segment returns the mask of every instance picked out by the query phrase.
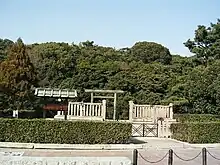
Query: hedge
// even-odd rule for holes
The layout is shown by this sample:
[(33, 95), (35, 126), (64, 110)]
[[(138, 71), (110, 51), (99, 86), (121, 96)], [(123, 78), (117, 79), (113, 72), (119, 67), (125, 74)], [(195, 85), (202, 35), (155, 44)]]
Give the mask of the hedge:
[(35, 143), (48, 143), (71, 144), (109, 144), (128, 143), (128, 139), (130, 138), (131, 134), (131, 123), (108, 122), (76, 121), (66, 121), (31, 119), (0, 119), (0, 142), (12, 142)]
[(186, 122), (209, 122), (220, 121), (220, 117), (219, 115), (205, 114), (174, 114), (174, 118), (178, 121), (176, 122), (183, 122), (181, 123)]
[(188, 142), (191, 143), (220, 143), (220, 122), (187, 122), (185, 123), (173, 123), (171, 126), (172, 138), (182, 141)]

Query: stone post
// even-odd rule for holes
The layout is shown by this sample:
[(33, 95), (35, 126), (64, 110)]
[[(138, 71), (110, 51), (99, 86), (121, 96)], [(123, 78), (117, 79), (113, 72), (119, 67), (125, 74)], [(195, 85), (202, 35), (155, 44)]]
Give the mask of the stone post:
[(153, 107), (153, 122), (156, 123), (157, 121), (157, 109), (155, 105)]
[(165, 120), (166, 128), (166, 132), (165, 130), (166, 134), (165, 133), (166, 137), (167, 139), (169, 135), (169, 128), (170, 130), (169, 125), (169, 123), (167, 119)]
[(169, 104), (170, 108), (170, 113), (169, 111), (170, 115), (169, 113), (170, 116), (170, 119), (173, 119), (173, 104), (171, 103)]
[(61, 112), (62, 111), (57, 111), (57, 115), (62, 115)]
[(13, 117), (14, 117), (18, 118), (18, 114), (19, 114), (18, 110), (13, 110)]
[(163, 121), (159, 120), (158, 121), (158, 136), (160, 139), (161, 135), (161, 129), (162, 127), (161, 122)]
[(129, 101), (129, 121), (131, 121), (132, 123), (133, 117), (134, 104), (133, 101)]
[(91, 102), (92, 104), (94, 100), (94, 96), (92, 91), (91, 96)]
[(102, 115), (104, 121), (106, 118), (106, 100), (102, 100)]
[(116, 120), (116, 105), (117, 99), (117, 95), (118, 94), (114, 93), (114, 102), (113, 115), (113, 120)]

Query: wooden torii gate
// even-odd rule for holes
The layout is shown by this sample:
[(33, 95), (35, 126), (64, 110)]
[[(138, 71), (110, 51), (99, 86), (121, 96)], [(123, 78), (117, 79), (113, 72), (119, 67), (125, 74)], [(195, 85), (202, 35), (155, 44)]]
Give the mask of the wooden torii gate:
[[(85, 89), (85, 93), (91, 93), (91, 102), (92, 104), (95, 98), (108, 99), (114, 99), (114, 107), (113, 116), (113, 120), (116, 120), (116, 112), (117, 98), (117, 94), (121, 94), (125, 92), (121, 90), (97, 90), (89, 89)], [(113, 94), (112, 96), (96, 95), (95, 95), (96, 93), (100, 93), (104, 94), (102, 93), (109, 94)]]

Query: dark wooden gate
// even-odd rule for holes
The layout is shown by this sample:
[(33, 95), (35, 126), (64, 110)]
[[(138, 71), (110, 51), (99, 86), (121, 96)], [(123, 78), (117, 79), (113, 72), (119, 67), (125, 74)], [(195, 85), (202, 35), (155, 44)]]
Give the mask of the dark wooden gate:
[(136, 122), (132, 123), (132, 136), (135, 137), (158, 137), (158, 125), (157, 123), (141, 122)]

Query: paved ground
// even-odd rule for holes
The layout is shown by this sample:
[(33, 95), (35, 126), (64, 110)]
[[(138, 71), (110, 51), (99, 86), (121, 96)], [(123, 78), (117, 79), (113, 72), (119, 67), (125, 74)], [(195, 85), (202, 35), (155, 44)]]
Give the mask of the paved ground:
[[(18, 154), (21, 154), (19, 159), (21, 163), (21, 160), (32, 160), (31, 165), (33, 165), (33, 160), (36, 162), (43, 159), (46, 160), (55, 160), (61, 164), (61, 162), (66, 162), (66, 165), (70, 162), (82, 161), (87, 159), (89, 161), (94, 161), (94, 158), (98, 157), (100, 161), (111, 162), (111, 165), (117, 164), (121, 165), (123, 164), (125, 165), (131, 163), (128, 161), (132, 159), (132, 151), (80, 151), (76, 150), (66, 151), (58, 150), (60, 151), (54, 150), (42, 150), (8, 149), (0, 149), (0, 159), (4, 161), (7, 160), (17, 160)], [(160, 159), (166, 155), (168, 151), (167, 149), (146, 149), (144, 150), (139, 150), (138, 163), (140, 165), (152, 165), (148, 161), (156, 161)], [(190, 159), (194, 157), (200, 153), (202, 149), (189, 149), (175, 148), (174, 151), (177, 155), (183, 159)], [(197, 158), (191, 161), (183, 161), (178, 158), (174, 155), (174, 165), (201, 165), (202, 159), (201, 153)], [(220, 160), (216, 160), (208, 154), (208, 165), (220, 165)], [(220, 149), (209, 149), (210, 153), (220, 159)], [(160, 162), (154, 164), (163, 165), (167, 165), (168, 160), (168, 156)], [(11, 153), (10, 157), (5, 155)], [(38, 165), (43, 165), (45, 164), (40, 163)], [(23, 165), (29, 165), (24, 163)], [(13, 152), (15, 154), (13, 157)], [(109, 164), (108, 162), (104, 164)], [(8, 163), (4, 165), (9, 165)], [(3, 157), (3, 153), (5, 154)], [(143, 158), (147, 160), (143, 160)]]
[(162, 149), (177, 148), (193, 148), (193, 147), (185, 143), (180, 142), (172, 139), (163, 138), (159, 138), (151, 137), (153, 138), (146, 137), (148, 138), (144, 137), (136, 137), (131, 140), (135, 142), (133, 143), (145, 144), (146, 148)]
[[(89, 162), (81, 165), (88, 165), (92, 164), (94, 165), (97, 163), (92, 163), (92, 161), (101, 161), (103, 165), (127, 165), (131, 163), (133, 150), (109, 150), (105, 151), (101, 150), (91, 150), (93, 151), (85, 150), (51, 150), (29, 149), (12, 149), (0, 148), (0, 161), (1, 165), (10, 165), (5, 163), (6, 161), (13, 160), (30, 160), (28, 161), (35, 160), (33, 161), (42, 160), (46, 160), (50, 161), (52, 160), (57, 161), (61, 161), (59, 165), (64, 165), (65, 160), (67, 165), (77, 165), (80, 163), (73, 163), (76, 162), (83, 161), (87, 160)], [(152, 165), (147, 161), (152, 161), (154, 162), (162, 158), (165, 156), (171, 147), (177, 156), (174, 155), (174, 165), (201, 165), (202, 160), (202, 156), (201, 154), (193, 160), (189, 161), (184, 161), (179, 158), (186, 159), (191, 159), (199, 154), (202, 150), (202, 148), (193, 148), (189, 145), (175, 141), (166, 139), (153, 139), (155, 138), (149, 139), (139, 139), (147, 144), (145, 149), (138, 150), (139, 154), (138, 159), (138, 165)], [(208, 161), (208, 165), (220, 165), (220, 148), (208, 148), (208, 150), (212, 155), (207, 154)], [(160, 165), (167, 165), (168, 159), (167, 155), (162, 161), (158, 163), (153, 163)], [(24, 162), (21, 164), (15, 164), (17, 165), (32, 165), (35, 163), (28, 164)], [(41, 163), (36, 164), (34, 165), (46, 165)], [(213, 156), (219, 159), (218, 161), (211, 156)], [(58, 165), (57, 163), (52, 165)], [(180, 158), (176, 157), (179, 156)]]

